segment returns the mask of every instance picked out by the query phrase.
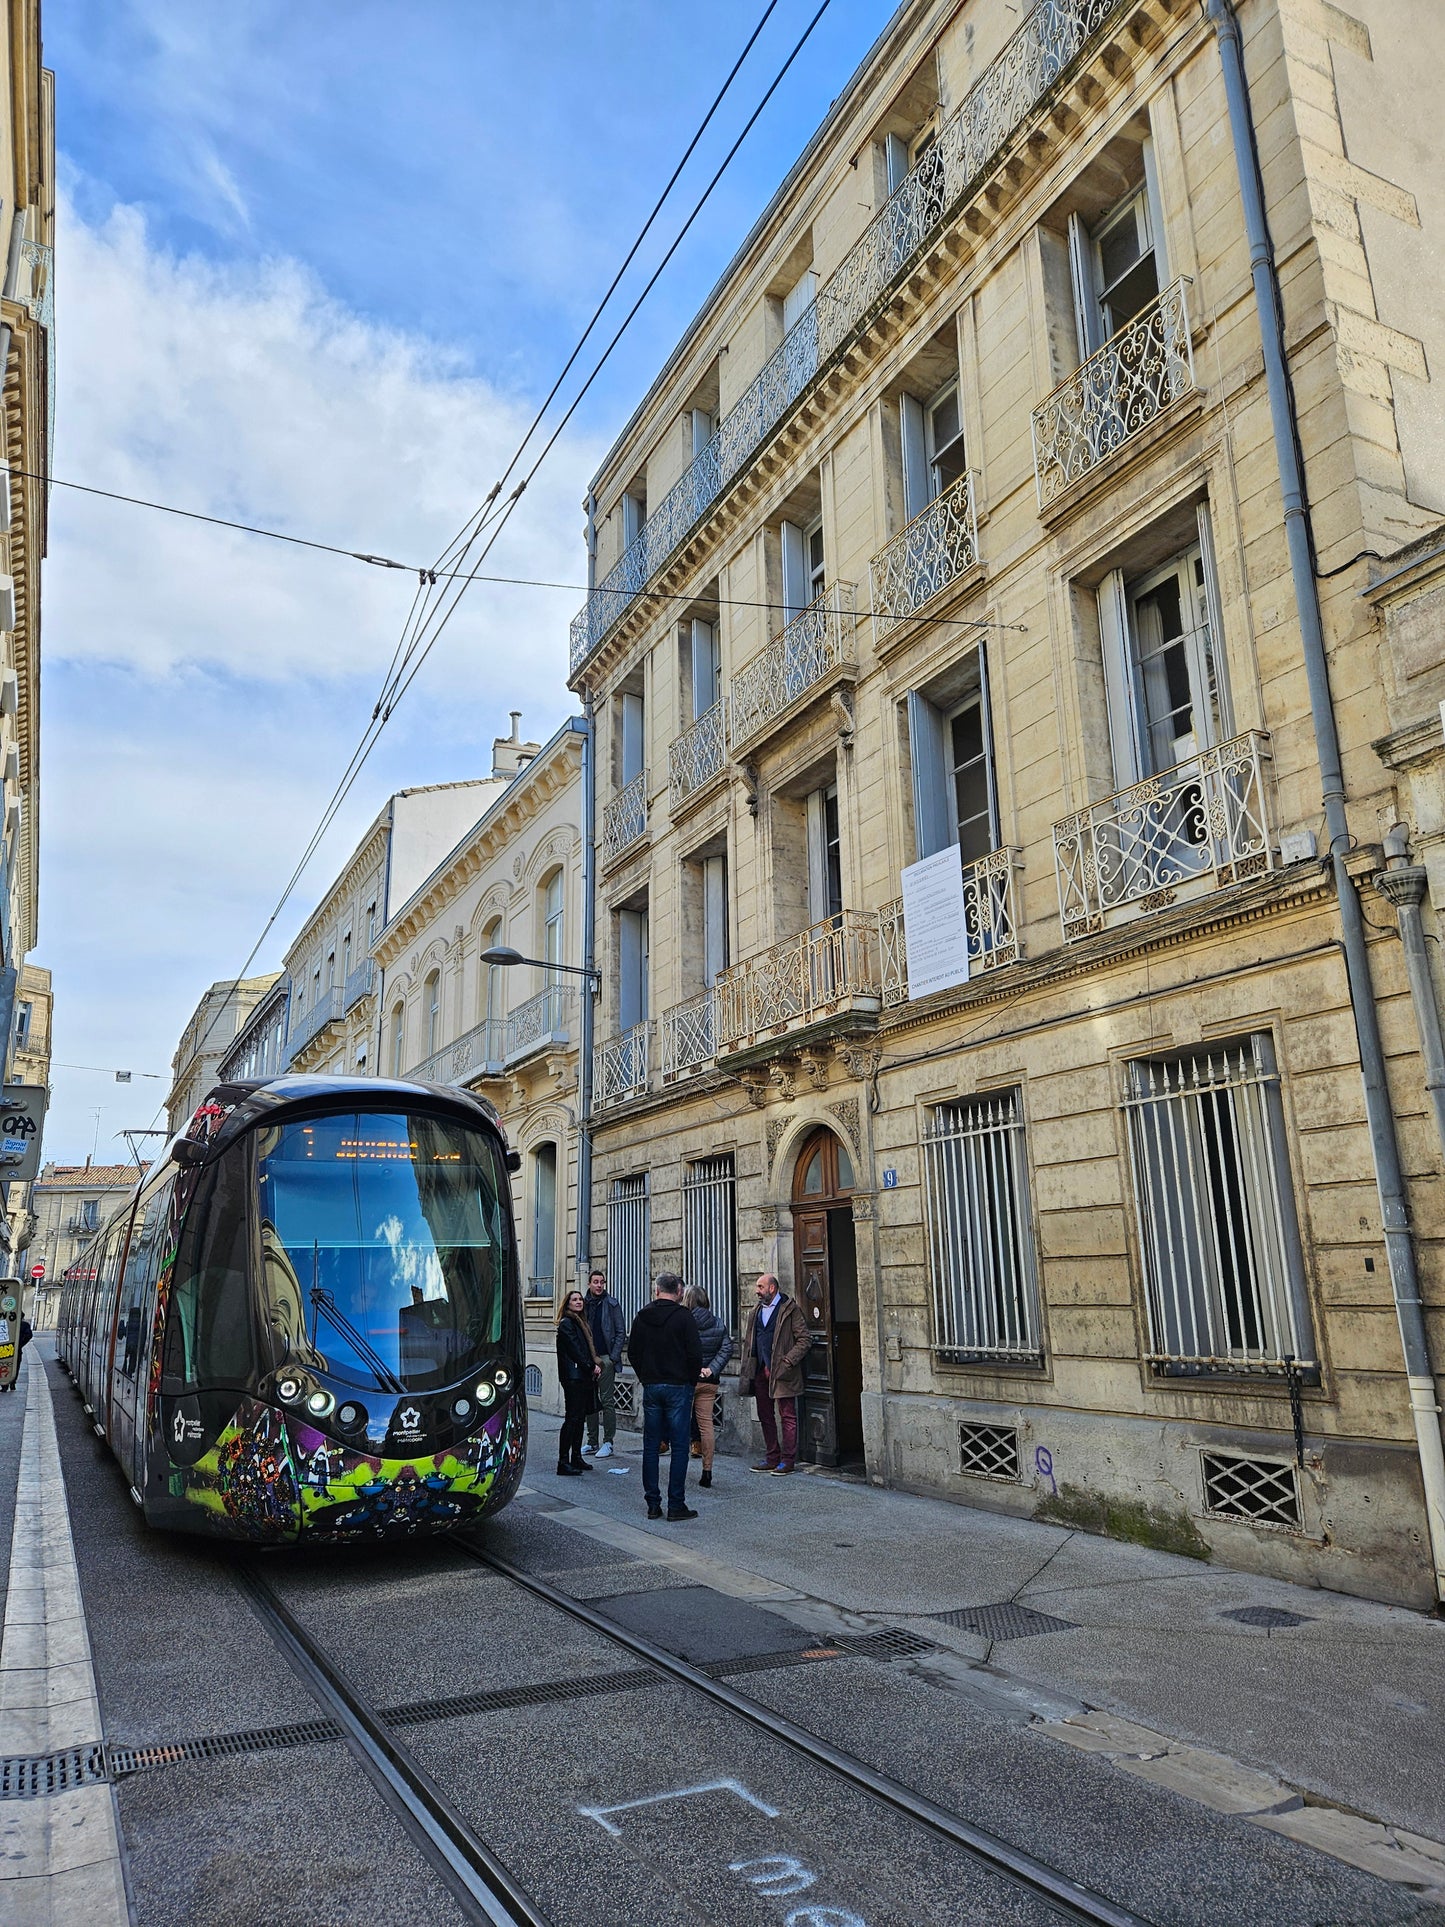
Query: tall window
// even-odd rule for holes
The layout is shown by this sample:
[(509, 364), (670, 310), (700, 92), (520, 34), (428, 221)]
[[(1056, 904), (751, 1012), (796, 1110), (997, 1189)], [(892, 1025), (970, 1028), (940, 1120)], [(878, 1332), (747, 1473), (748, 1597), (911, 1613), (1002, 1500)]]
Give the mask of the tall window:
[(628, 1327), (650, 1298), (650, 1226), (648, 1174), (644, 1173), (612, 1179), (607, 1206), (607, 1265), (610, 1288), (619, 1300)]
[(529, 1295), (539, 1298), (552, 1298), (555, 1288), (557, 1209), (557, 1146), (550, 1142), (538, 1146), (532, 1155), (532, 1222), (533, 1228), (531, 1272), (529, 1278)]
[(902, 443), (905, 519), (911, 521), (967, 471), (958, 380), (955, 376), (925, 402), (907, 393), (900, 397), (900, 423)]
[(1042, 1361), (1034, 1243), (1030, 1216), (1023, 1120), (1019, 1091), (1012, 1090), (933, 1108), (924, 1136), (935, 1347), (946, 1356)]
[(820, 516), (805, 526), (785, 520), (780, 527), (784, 623), (790, 622), (811, 605), (824, 590), (826, 582), (823, 528)]
[(398, 1079), (402, 1077), (406, 1068), (405, 1059), (405, 1006), (399, 1000), (394, 1007), (392, 1015), (391, 1054), (391, 1075)]
[[(498, 1062), (502, 1056), (501, 1028), (505, 1012), (505, 966), (489, 964), (484, 967), (484, 974), (480, 987), (482, 1006), (480, 1016), (487, 1026), (486, 1056), (488, 1061)], [(500, 946), (502, 939), (501, 919), (494, 919), (484, 927), (482, 949), (486, 950)]]
[(840, 915), (843, 908), (840, 825), (837, 784), (832, 783), (811, 792), (806, 799), (809, 900), (809, 923), (817, 923)]
[(618, 784), (623, 789), (643, 773), (645, 758), (644, 733), (644, 704), (641, 694), (625, 692), (617, 698), (616, 719), (619, 737)]
[(22, 1050), (27, 1047), (32, 1023), (33, 1006), (31, 1001), (26, 1000), (18, 1003), (16, 1007), (15, 1028), (15, 1043), (17, 1048)]
[(352, 933), (348, 927), (343, 937), (342, 956), (342, 980), (343, 984), (350, 979), (352, 964)]
[[(564, 915), (565, 873), (559, 868), (547, 878), (543, 886), (541, 907), (543, 920), (542, 958), (547, 966), (556, 966), (564, 961), (565, 938)], [(559, 1029), (561, 1022), (563, 978), (554, 967), (544, 972), (544, 987), (548, 995), (548, 1024), (551, 1029)]]
[(731, 1153), (692, 1161), (686, 1165), (683, 1186), (683, 1275), (688, 1283), (706, 1287), (713, 1311), (735, 1332), (738, 1328), (737, 1277), (734, 1158)]
[(374, 945), (376, 936), (377, 912), (377, 901), (373, 899), (367, 906), (367, 940), (368, 952)]
[(693, 619), (690, 624), (692, 720), (698, 720), (717, 703), (721, 693), (720, 650), (717, 626), (700, 619)]
[(647, 909), (643, 907), (620, 910), (617, 919), (618, 957), (618, 1011), (619, 1029), (626, 1031), (643, 1022), (649, 1013), (649, 923)]
[(1314, 1356), (1272, 1041), (1266, 1034), (1238, 1043), (1177, 1057), (1138, 1060), (1128, 1064), (1126, 1102), (1140, 1236), (1146, 1274), (1150, 1362), (1161, 1372), (1184, 1373), (1238, 1369), (1281, 1369), (1287, 1356), (1308, 1365)]
[(705, 987), (712, 988), (721, 972), (729, 963), (729, 923), (726, 855), (720, 853), (703, 859), (701, 866), (703, 943), (703, 971)]
[(440, 1048), (441, 1006), (440, 973), (433, 970), (425, 981), (423, 999), (425, 1046), (425, 1056), (430, 1057)]
[(1152, 143), (1143, 142), (1135, 185), (1101, 218), (1088, 227), (1079, 215), (1070, 216), (1069, 239), (1080, 358), (1082, 362), (1157, 297), (1167, 281)]

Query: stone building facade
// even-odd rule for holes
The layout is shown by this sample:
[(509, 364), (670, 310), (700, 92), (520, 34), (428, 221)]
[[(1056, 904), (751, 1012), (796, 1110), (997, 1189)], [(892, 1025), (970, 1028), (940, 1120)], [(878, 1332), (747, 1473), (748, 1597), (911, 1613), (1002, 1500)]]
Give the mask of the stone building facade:
[[(48, 1090), (50, 1083), (51, 1027), (53, 1008), (52, 974), (48, 969), (28, 963), (21, 965), (18, 973), (8, 1082), (19, 1085)], [(11, 1238), (12, 1263), (18, 1275), (25, 1276), (26, 1250), (35, 1228), (31, 1204), (32, 1181), (6, 1185), (6, 1215)]]
[[(384, 1059), (380, 1074), (455, 1084), (477, 1091), (494, 1106), (521, 1163), (512, 1183), (525, 1293), (529, 1389), (550, 1410), (558, 1405), (553, 1320), (557, 1293), (575, 1281), (579, 1043), (582, 1012), (583, 913), (581, 794), (585, 725), (573, 717), (544, 746), (523, 745), (526, 757), (484, 814), (394, 914), (376, 943)], [(482, 962), (482, 953), (502, 946), (531, 961), (511, 966)]]
[(218, 1080), (220, 1068), (236, 1036), (258, 1003), (270, 993), (279, 978), (274, 972), (240, 980), (222, 980), (212, 984), (202, 997), (183, 1031), (172, 1061), (172, 1082), (166, 1101), (168, 1128), (173, 1133), (181, 1131), (194, 1115), (196, 1109)]
[(141, 1177), (141, 1167), (130, 1165), (98, 1165), (87, 1159), (83, 1165), (45, 1164), (31, 1188), (33, 1213), (26, 1266), (44, 1265), (43, 1275), (30, 1292), (31, 1317), (36, 1329), (52, 1329), (65, 1276), (93, 1235), (123, 1203)]
[[(1418, 1277), (1430, 1357), (1445, 1360), (1445, 1194), (1403, 944), (1373, 884), (1402, 813), (1434, 840), (1445, 822), (1401, 801), (1415, 747), (1438, 755), (1439, 616), (1418, 629), (1408, 702), (1380, 669), (1391, 600), (1379, 560), (1419, 544), (1423, 572), (1444, 508), (1442, 202), (1427, 82), (1445, 55), (1445, 15), (1378, 1), (908, 0), (837, 101), (612, 449), (589, 494), (592, 592), (572, 628), (572, 683), (596, 714), (599, 1022), (588, 1235), (630, 1305), (665, 1264), (706, 1283), (732, 1317), (758, 1268), (777, 1269), (813, 1327), (803, 1450), (882, 1482), (1138, 1537), (1237, 1565), (1422, 1605), (1445, 1583), (1437, 1376), (1405, 1360)], [(1369, 1128), (1361, 1026), (1384, 1046)], [(1250, 196), (1261, 186), (1266, 232), (1252, 282)], [(1290, 441), (1303, 459), (1307, 510), (1290, 491)], [(1248, 97), (1230, 93), (1231, 45), (1241, 45)]]

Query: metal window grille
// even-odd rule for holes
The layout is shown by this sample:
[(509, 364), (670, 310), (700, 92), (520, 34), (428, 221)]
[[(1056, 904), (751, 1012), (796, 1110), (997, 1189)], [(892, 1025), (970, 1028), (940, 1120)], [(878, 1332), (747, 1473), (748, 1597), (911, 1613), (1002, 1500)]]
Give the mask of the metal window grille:
[(687, 1283), (706, 1287), (713, 1310), (735, 1334), (738, 1328), (734, 1157), (728, 1154), (699, 1159), (687, 1165), (683, 1185), (683, 1272)]
[(607, 1248), (609, 1284), (621, 1305), (628, 1327), (650, 1298), (650, 1223), (648, 1175), (644, 1173), (612, 1180), (608, 1202)]
[(1205, 1510), (1212, 1515), (1300, 1531), (1303, 1526), (1295, 1467), (1288, 1461), (1259, 1460), (1206, 1451), (1201, 1454), (1203, 1474)]
[(1042, 1361), (1038, 1301), (1020, 1093), (1013, 1090), (935, 1108), (924, 1136), (935, 1347), (944, 1356)]
[(528, 1364), (525, 1369), (525, 1392), (527, 1399), (541, 1398), (543, 1387), (543, 1379), (540, 1367), (534, 1364)]
[(1173, 1059), (1131, 1062), (1126, 1104), (1149, 1318), (1149, 1362), (1163, 1372), (1185, 1373), (1214, 1370), (1284, 1371), (1287, 1361), (1313, 1369), (1313, 1350), (1278, 1088), (1268, 1037), (1259, 1034), (1243, 1043)]
[(963, 1473), (995, 1480), (1018, 1482), (1022, 1476), (1017, 1430), (1012, 1427), (969, 1422), (959, 1422), (960, 1469)]

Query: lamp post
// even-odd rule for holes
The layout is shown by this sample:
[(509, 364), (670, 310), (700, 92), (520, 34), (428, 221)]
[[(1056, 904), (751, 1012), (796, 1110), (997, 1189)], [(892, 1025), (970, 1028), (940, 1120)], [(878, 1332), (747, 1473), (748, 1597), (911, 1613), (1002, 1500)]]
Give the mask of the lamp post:
[(481, 952), (479, 961), (485, 964), (506, 967), (521, 965), (531, 966), (547, 972), (560, 972), (582, 976), (593, 994), (601, 994), (601, 973), (592, 968), (526, 957), (511, 947), (498, 944)]

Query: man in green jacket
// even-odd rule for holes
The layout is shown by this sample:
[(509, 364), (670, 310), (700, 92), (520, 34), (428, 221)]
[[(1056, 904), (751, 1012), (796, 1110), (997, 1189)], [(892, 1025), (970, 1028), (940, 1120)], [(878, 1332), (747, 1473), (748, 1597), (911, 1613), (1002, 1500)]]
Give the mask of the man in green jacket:
[(754, 1395), (765, 1444), (765, 1457), (750, 1469), (759, 1472), (791, 1474), (797, 1457), (798, 1400), (803, 1390), (803, 1363), (812, 1342), (797, 1302), (781, 1292), (777, 1277), (764, 1273), (756, 1282), (757, 1303), (749, 1314), (743, 1340), (739, 1385), (740, 1396)]

